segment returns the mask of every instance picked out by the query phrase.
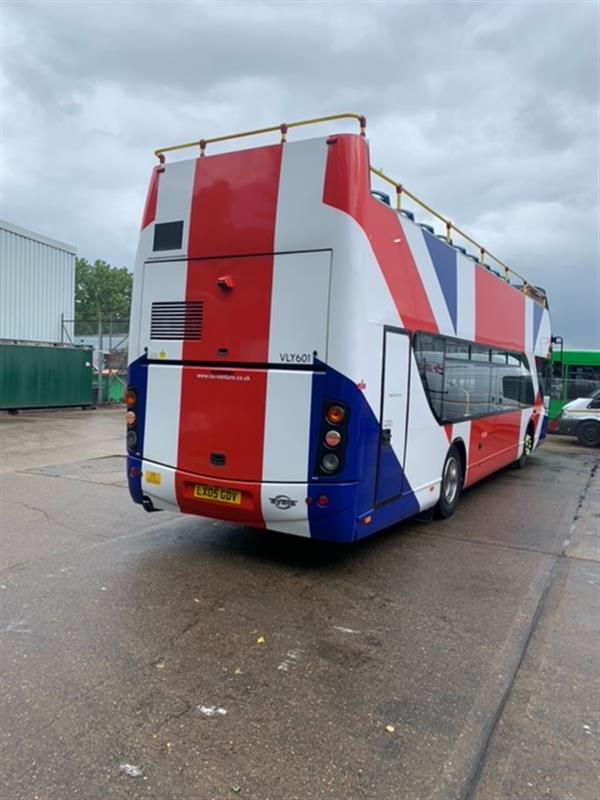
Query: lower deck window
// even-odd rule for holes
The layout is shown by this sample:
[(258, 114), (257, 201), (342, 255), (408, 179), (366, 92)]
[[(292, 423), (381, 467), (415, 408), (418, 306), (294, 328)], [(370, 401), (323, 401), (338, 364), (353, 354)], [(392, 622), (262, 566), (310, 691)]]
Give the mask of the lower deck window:
[(470, 342), (418, 332), (412, 341), (422, 383), (435, 416), (441, 422), (455, 422), (470, 418), (479, 417), (530, 406), (534, 404), (534, 391), (532, 378), (527, 359), (524, 354), (486, 347)]

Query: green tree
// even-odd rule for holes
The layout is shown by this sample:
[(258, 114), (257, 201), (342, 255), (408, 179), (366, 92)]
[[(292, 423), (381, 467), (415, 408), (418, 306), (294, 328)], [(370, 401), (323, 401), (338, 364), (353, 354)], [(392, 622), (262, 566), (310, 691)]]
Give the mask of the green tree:
[(98, 320), (105, 322), (112, 321), (113, 330), (116, 330), (115, 322), (122, 321), (125, 328), (129, 318), (133, 277), (126, 267), (114, 267), (102, 260), (96, 260), (92, 265), (85, 258), (76, 258), (75, 300), (75, 335), (95, 334), (98, 330)]

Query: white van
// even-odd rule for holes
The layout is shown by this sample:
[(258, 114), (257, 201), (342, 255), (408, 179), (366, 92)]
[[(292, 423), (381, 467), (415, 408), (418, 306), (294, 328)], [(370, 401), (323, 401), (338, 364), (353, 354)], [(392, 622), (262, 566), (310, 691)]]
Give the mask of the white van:
[(557, 433), (576, 436), (581, 444), (589, 446), (600, 446), (600, 388), (590, 396), (573, 400), (564, 406), (558, 420)]

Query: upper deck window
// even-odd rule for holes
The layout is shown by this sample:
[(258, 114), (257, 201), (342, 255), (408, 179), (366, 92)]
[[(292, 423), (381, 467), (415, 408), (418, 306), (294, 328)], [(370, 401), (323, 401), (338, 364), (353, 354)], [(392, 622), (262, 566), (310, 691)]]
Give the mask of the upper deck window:
[(153, 251), (180, 250), (182, 246), (183, 230), (183, 221), (175, 221), (173, 222), (159, 223), (155, 224), (154, 233)]

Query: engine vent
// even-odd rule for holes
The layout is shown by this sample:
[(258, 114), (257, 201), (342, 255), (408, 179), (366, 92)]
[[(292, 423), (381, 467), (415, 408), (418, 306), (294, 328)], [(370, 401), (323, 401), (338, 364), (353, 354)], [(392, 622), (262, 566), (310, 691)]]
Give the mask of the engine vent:
[(155, 340), (202, 340), (203, 312), (203, 301), (192, 301), (190, 302), (152, 302), (151, 319), (151, 338)]

